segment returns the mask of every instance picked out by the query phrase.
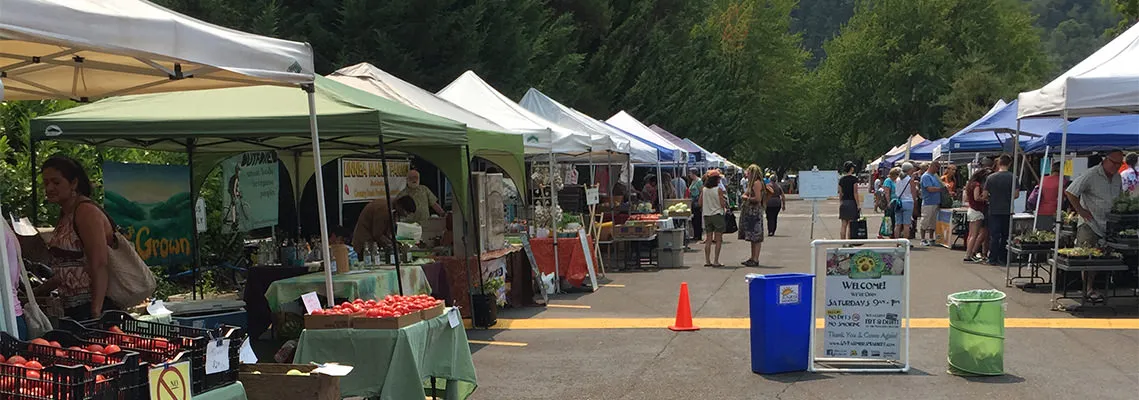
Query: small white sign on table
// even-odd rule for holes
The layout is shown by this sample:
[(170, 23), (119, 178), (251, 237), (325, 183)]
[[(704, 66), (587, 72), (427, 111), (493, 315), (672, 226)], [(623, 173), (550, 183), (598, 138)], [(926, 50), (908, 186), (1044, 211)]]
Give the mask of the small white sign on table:
[(318, 296), (315, 291), (302, 294), (301, 298), (304, 305), (307, 313), (311, 314), (313, 312), (322, 308), (320, 304)]
[(206, 363), (205, 370), (207, 375), (228, 371), (230, 367), (230, 361), (229, 352), (231, 339), (224, 339), (222, 340), (216, 340), (209, 342), (206, 346)]

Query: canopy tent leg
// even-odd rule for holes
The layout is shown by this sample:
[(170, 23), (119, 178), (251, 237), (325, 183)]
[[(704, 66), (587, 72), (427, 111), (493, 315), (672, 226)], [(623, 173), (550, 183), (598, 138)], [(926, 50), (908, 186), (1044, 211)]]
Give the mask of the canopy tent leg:
[(551, 148), (548, 161), (549, 167), (549, 177), (550, 199), (551, 229), (553, 250), (555, 265), (555, 273), (554, 280), (557, 293), (562, 293), (560, 273), (560, 264), (558, 244), (558, 234), (557, 227), (558, 221), (554, 217), (553, 211), (558, 204), (557, 191), (555, 183), (557, 171), (554, 155)]
[(659, 154), (658, 159), (656, 166), (656, 176), (658, 197), (657, 201), (658, 205), (658, 212), (663, 212), (664, 206), (663, 208), (664, 200), (662, 182), (662, 169)]
[(324, 185), (317, 118), (316, 112), (315, 89), (314, 84), (306, 84), (301, 87), (307, 94), (309, 112), (310, 128), (313, 156), (315, 187), (318, 209), (318, 216), (321, 241), (321, 253), (323, 257), (323, 265), (325, 273), (326, 304), (330, 307), (335, 305), (334, 291), (332, 282), (333, 276), (331, 261), (331, 255), (329, 243), (328, 219), (324, 190)]
[[(1015, 133), (1013, 137), (1013, 147), (1012, 168), (1013, 182), (1010, 195), (1010, 212), (1008, 224), (1009, 229), (1006, 236), (1011, 236), (1013, 223), (1015, 220), (1014, 216), (1016, 215), (1015, 204), (1018, 192), (1018, 184), (1020, 181), (1018, 174), (1018, 165), (1017, 160), (1020, 155), (1019, 140), (1021, 121), (1018, 119)], [(1000, 250), (1005, 252), (1006, 283), (1009, 277), (1009, 270), (1011, 251), (1008, 247), (1008, 243), (1011, 243), (1011, 238), (1005, 237), (1005, 248)]]
[[(1057, 191), (1057, 199), (1056, 218), (1061, 218), (1061, 223), (1057, 223), (1054, 228), (1055, 236), (1053, 250), (1053, 260), (1058, 259), (1058, 251), (1060, 243), (1063, 211), (1064, 181), (1064, 174), (1066, 161), (1066, 157), (1068, 129), (1068, 112), (1066, 109), (1062, 111), (1062, 127), (1061, 146), (1059, 159), (1060, 163), (1060, 190)], [(1052, 262), (1050, 273), (1052, 283), (1051, 292), (1051, 309), (1057, 310), (1056, 287), (1056, 263)]]
[(402, 296), (404, 293), (401, 271), (399, 243), (397, 237), (397, 222), (392, 207), (393, 196), (390, 192), (389, 173), (386, 156), (386, 150), (383, 135), (382, 127), (379, 131), (379, 145), (386, 200), (388, 203), (387, 211), (389, 219), (391, 240), (392, 240), (392, 250), (394, 255), (394, 262), (397, 281), (397, 285), (398, 293)]
[[(201, 259), (200, 236), (196, 224), (198, 216), (197, 203), (196, 203), (199, 193), (193, 186), (194, 168), (195, 140), (191, 138), (187, 140), (186, 146), (189, 174), (191, 180), (190, 184), (191, 188), (191, 221), (195, 221), (191, 236), (191, 247), (194, 251), (193, 258), (193, 272), (192, 299), (197, 299), (200, 279)], [(204, 299), (204, 290), (201, 297)]]
[[(466, 232), (470, 232), (471, 226), (478, 226), (473, 222), (477, 220), (475, 199), (478, 195), (474, 191), (472, 185), (467, 185), (469, 210), (467, 213), (463, 213), (463, 222), (462, 220), (463, 233), (462, 238), (464, 249), (471, 250), (472, 248), (469, 241)], [(475, 238), (474, 242), (480, 246), (479, 250), (474, 251), (479, 280), (479, 291), (485, 286), (484, 276), (481, 265), (481, 242), (479, 229), (475, 228), (474, 231)], [(471, 255), (464, 255), (464, 267), (467, 273), (468, 295), (472, 309), (472, 326), (478, 328), (474, 324), (473, 311), (474, 303), (473, 291), (468, 289), (472, 287), (473, 279), (471, 278), (470, 261)], [(464, 147), (465, 156), (468, 164), (468, 182), (471, 177), (470, 170), (470, 166), (472, 162), (468, 145)], [(488, 328), (491, 326), (486, 326), (482, 328)], [(541, 279), (540, 276), (535, 279)]]

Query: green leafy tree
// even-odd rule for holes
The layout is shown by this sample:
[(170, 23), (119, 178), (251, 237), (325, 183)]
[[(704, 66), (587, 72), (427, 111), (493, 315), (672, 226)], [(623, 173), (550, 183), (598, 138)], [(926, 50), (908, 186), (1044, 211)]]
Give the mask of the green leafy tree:
[(1049, 76), (1051, 65), (1042, 51), (1039, 36), (1032, 26), (1033, 18), (1023, 3), (1013, 0), (933, 0), (927, 1), (881, 0), (860, 3), (855, 14), (839, 36), (825, 45), (828, 57), (812, 77), (818, 80), (822, 91), (815, 104), (812, 114), (826, 121), (825, 129), (841, 138), (843, 145), (868, 160), (915, 133), (933, 139), (960, 128), (1000, 98), (1011, 98), (1021, 91), (1037, 86)]

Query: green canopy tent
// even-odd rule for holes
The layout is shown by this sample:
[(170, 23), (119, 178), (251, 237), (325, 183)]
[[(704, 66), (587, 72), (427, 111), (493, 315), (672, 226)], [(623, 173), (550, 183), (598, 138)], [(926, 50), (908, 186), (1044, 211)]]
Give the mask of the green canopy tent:
[[(127, 96), (106, 99), (31, 120), (32, 155), (35, 142), (47, 140), (64, 141), (104, 146), (187, 152), (191, 161), (192, 191), (195, 197), (206, 176), (223, 159), (245, 151), (274, 150), (285, 159), (293, 158), (294, 164), (285, 163), (297, 186), (313, 174), (315, 167), (300, 160), (312, 157), (309, 123), (309, 105), (289, 88), (269, 86), (235, 88)], [(346, 155), (384, 155), (388, 149), (416, 155), (436, 165), (458, 187), (467, 187), (469, 172), (464, 151), (469, 142), (465, 125), (360, 91), (317, 75), (315, 82), (315, 96), (321, 153), (335, 157)], [(468, 207), (468, 191), (456, 190), (454, 194), (461, 209)], [(481, 141), (483, 146), (494, 147), (494, 141)]]

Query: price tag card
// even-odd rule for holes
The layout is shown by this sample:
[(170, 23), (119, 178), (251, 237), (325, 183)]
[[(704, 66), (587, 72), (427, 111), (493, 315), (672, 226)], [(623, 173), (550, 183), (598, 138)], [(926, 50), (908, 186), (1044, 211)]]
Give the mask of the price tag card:
[(457, 308), (453, 307), (448, 310), (448, 320), (451, 328), (455, 328), (462, 325), (461, 318)]
[(206, 365), (205, 369), (207, 375), (227, 371), (230, 367), (230, 359), (229, 355), (230, 339), (226, 339), (218, 341), (212, 341), (207, 344), (206, 353)]
[(246, 338), (240, 348), (239, 357), (240, 363), (245, 364), (256, 364), (259, 360), (252, 349), (248, 338)]
[(307, 313), (311, 314), (313, 312), (322, 308), (318, 297), (315, 291), (303, 294), (302, 294), (301, 298), (304, 304)]

